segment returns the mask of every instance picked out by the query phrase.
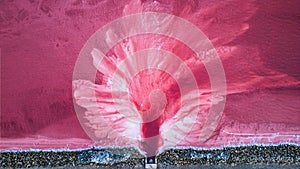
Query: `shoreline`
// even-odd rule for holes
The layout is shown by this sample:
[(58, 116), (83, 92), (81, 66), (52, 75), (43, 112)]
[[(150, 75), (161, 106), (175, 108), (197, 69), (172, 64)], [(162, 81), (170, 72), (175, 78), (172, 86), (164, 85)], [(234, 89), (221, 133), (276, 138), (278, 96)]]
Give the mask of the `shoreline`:
[[(258, 145), (227, 147), (216, 149), (202, 149), (188, 148), (168, 149), (157, 155), (158, 168), (164, 168), (185, 167), (189, 168), (198, 167), (229, 167), (240, 166), (257, 167), (262, 166), (266, 167), (271, 166), (280, 167), (287, 166), (300, 166), (300, 145), (290, 144), (281, 144), (274, 146)], [(120, 167), (131, 168), (143, 168), (145, 164), (145, 156), (137, 149), (128, 147), (126, 148), (96, 148), (92, 148), (77, 150), (34, 150), (8, 151), (0, 152), (0, 168), (7, 168), (11, 167), (15, 168), (42, 167), (48, 168), (73, 167), (82, 167), (87, 168), (91, 167), (110, 168), (116, 168)]]

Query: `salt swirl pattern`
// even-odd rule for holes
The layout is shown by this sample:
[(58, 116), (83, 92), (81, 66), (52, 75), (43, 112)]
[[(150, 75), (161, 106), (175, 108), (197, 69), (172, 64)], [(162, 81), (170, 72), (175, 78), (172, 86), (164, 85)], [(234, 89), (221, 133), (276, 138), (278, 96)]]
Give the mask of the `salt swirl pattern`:
[[(211, 137), (219, 122), (224, 108), (226, 97), (226, 80), (222, 64), (214, 48), (208, 39), (196, 26), (181, 18), (163, 13), (148, 12), (125, 16), (107, 24), (91, 36), (81, 51), (75, 66), (73, 77), (74, 106), (78, 117), (87, 134), (100, 146), (117, 146), (108, 140), (113, 139), (123, 139), (125, 145), (137, 145), (149, 156), (154, 156), (160, 149), (178, 145), (181, 141), (198, 142), (204, 142)], [(202, 93), (199, 89), (195, 74), (182, 58), (169, 51), (157, 47), (144, 49), (136, 51), (130, 40), (132, 36), (151, 34), (162, 35), (177, 40), (191, 49), (199, 57), (193, 59), (202, 63), (208, 74), (211, 86), (211, 96), (208, 103), (199, 99)], [(168, 83), (162, 83), (163, 79), (159, 82), (151, 79), (151, 72), (156, 79), (162, 75), (174, 83), (175, 88), (179, 91), (178, 98), (179, 109), (173, 109), (170, 101), (175, 99), (167, 94)], [(108, 56), (109, 51), (117, 45), (121, 44), (123, 54)], [(94, 84), (97, 71), (104, 74), (102, 84)], [(201, 110), (201, 104), (209, 105), (209, 111)], [(143, 73), (148, 75), (147, 79), (141, 79)], [(195, 134), (195, 129), (202, 129)], [(144, 85), (143, 80), (150, 83)], [(144, 92), (140, 87), (145, 87)], [(110, 130), (105, 134), (104, 130)], [(168, 118), (165, 114), (169, 114)]]

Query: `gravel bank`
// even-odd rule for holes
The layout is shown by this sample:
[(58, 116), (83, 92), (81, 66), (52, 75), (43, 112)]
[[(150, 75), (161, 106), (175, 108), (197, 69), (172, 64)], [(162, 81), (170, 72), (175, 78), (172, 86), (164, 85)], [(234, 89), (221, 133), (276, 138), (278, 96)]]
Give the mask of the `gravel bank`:
[[(228, 147), (220, 149), (209, 150), (191, 149), (193, 148), (183, 149), (169, 149), (165, 151), (157, 156), (159, 168), (241, 168), (267, 168), (271, 167), (280, 168), (300, 168), (300, 145), (295, 145), (281, 144), (283, 145), (271, 146), (254, 146)], [(118, 148), (114, 149), (110, 148), (101, 149), (97, 148), (93, 148), (84, 150), (64, 151), (10, 151), (0, 153), (0, 168), (22, 168), (39, 167), (46, 168), (50, 167), (63, 168), (65, 167), (72, 168), (80, 167), (85, 168), (143, 168), (145, 162), (144, 157), (139, 151), (133, 148)]]

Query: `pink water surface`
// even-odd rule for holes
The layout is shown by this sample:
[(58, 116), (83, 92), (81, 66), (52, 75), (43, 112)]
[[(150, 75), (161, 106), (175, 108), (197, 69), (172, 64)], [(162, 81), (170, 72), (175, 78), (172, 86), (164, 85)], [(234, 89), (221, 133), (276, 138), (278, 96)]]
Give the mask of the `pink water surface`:
[[(40, 149), (85, 148), (96, 145), (82, 129), (73, 106), (72, 89), (73, 70), (80, 51), (91, 35), (100, 28), (113, 20), (128, 14), (143, 12), (163, 12), (181, 17), (189, 21), (202, 30), (215, 47), (222, 62), (226, 76), (227, 92), (226, 103), (222, 118), (214, 134), (207, 141), (197, 144), (186, 141), (181, 142), (178, 146), (193, 146), (206, 148), (245, 144), (264, 144), (293, 143), (300, 144), (300, 73), (299, 40), (300, 36), (299, 9), (299, 1), (258, 1), (250, 0), (240, 1), (236, 0), (220, 1), (141, 1), (98, 1), (94, 0), (82, 1), (48, 1), (44, 0), (36, 1), (0, 1), (1, 94), (1, 150), (30, 149)], [(206, 70), (199, 68), (199, 86), (203, 89), (209, 89), (210, 85)], [(126, 141), (114, 138), (103, 142), (100, 146), (128, 145)], [(179, 55), (188, 50), (183, 46), (179, 46), (173, 52)], [(144, 127), (143, 132), (145, 138), (153, 134)], [(104, 136), (111, 131), (104, 127), (101, 132)], [(169, 40), (165, 48), (170, 49), (174, 43)], [(176, 109), (176, 100), (173, 99), (174, 106), (168, 109)], [(135, 48), (144, 48), (148, 43), (143, 44)], [(132, 97), (143, 98), (139, 94)], [(167, 95), (168, 99), (176, 96)], [(151, 42), (151, 38), (143, 38)], [(156, 72), (155, 76), (163, 76)]]

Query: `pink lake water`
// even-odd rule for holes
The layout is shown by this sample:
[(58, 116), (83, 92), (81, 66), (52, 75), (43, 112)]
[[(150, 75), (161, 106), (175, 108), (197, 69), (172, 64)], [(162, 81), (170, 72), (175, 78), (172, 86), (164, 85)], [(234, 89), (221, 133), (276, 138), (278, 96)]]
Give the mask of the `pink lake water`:
[[(104, 136), (97, 143), (86, 134), (79, 121), (73, 105), (72, 85), (74, 68), (81, 49), (93, 33), (103, 26), (120, 17), (141, 12), (160, 12), (174, 15), (182, 18), (197, 26), (207, 37), (215, 48), (222, 63), (226, 78), (226, 103), (217, 127), (213, 129), (211, 136), (203, 142), (191, 141), (199, 134), (196, 129), (188, 135), (183, 132), (173, 133), (178, 137), (184, 136), (188, 138), (171, 147), (183, 147), (190, 146), (202, 148), (255, 144), (270, 144), (291, 143), (300, 144), (300, 74), (299, 39), (300, 35), (299, 10), (299, 1), (257, 1), (251, 0), (239, 1), (235, 0), (227, 1), (146, 1), (98, 1), (94, 0), (80, 1), (48, 1), (44, 0), (36, 1), (0, 1), (1, 95), (1, 135), (0, 150), (59, 149), (78, 149), (96, 146), (134, 146), (140, 148), (140, 143), (116, 136), (108, 138), (111, 132), (109, 126), (114, 123), (101, 126), (98, 130), (98, 135)], [(169, 103), (165, 110), (164, 116), (155, 122), (141, 125), (132, 136), (145, 138), (161, 134), (158, 130), (152, 130), (174, 115), (180, 105), (177, 99), (181, 97), (173, 79), (163, 72), (149, 70), (137, 75), (129, 88), (132, 94), (131, 102), (139, 101), (135, 106), (142, 112), (147, 112), (151, 107), (147, 99), (152, 89), (145, 87), (157, 79), (164, 76), (171, 85), (163, 83), (156, 83), (153, 88), (162, 88), (166, 94), (164, 99), (162, 95), (152, 95), (156, 100), (161, 99), (158, 103)], [(192, 52), (187, 48), (174, 40), (164, 37), (146, 35), (142, 37), (133, 37), (133, 46), (137, 49), (160, 46), (164, 49), (169, 50), (187, 60)], [(191, 63), (196, 68), (191, 70), (200, 79), (196, 79), (199, 88), (210, 93), (210, 84), (207, 72), (203, 66)], [(147, 76), (153, 79), (138, 81)], [(156, 143), (163, 149), (169, 146)], [(154, 110), (162, 110), (158, 105)], [(115, 51), (120, 47), (116, 46)], [(79, 104), (78, 109), (82, 109)]]

